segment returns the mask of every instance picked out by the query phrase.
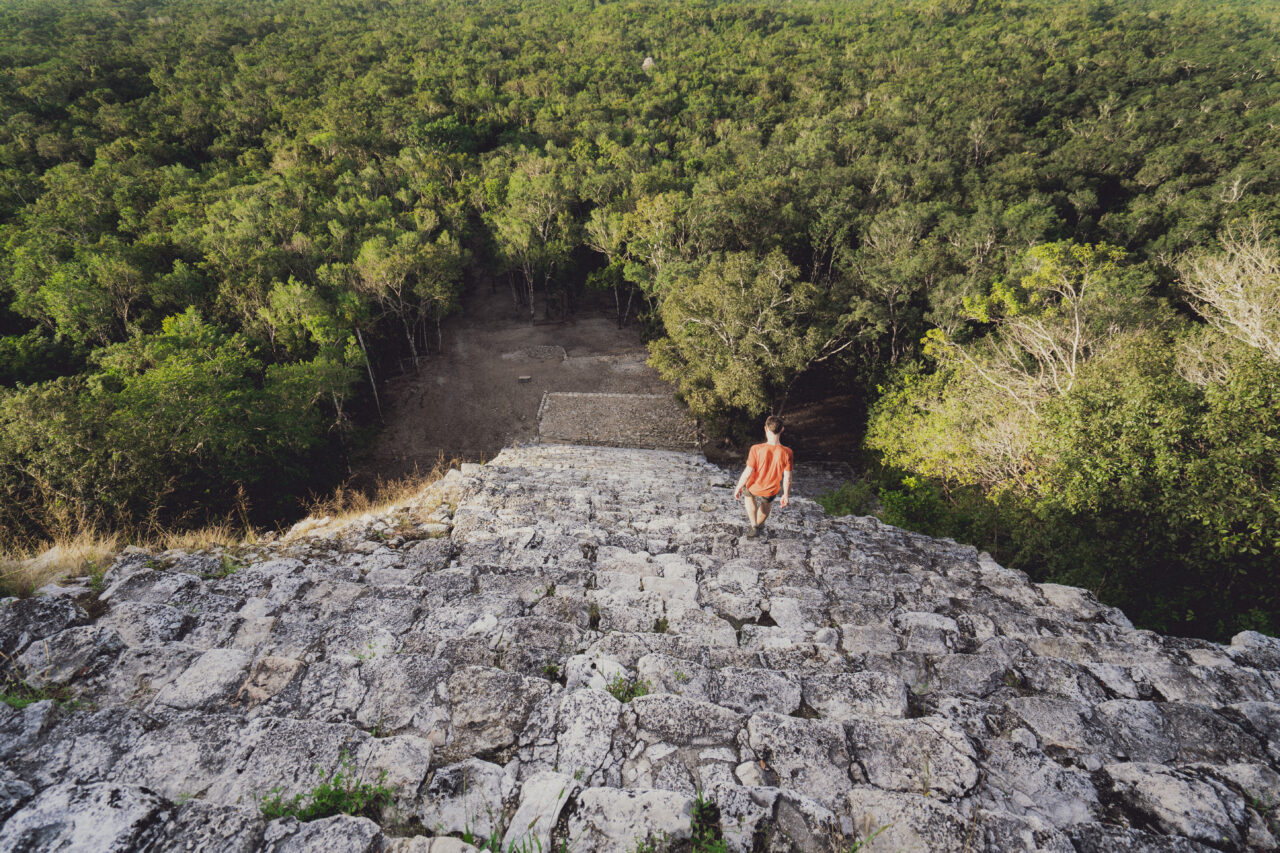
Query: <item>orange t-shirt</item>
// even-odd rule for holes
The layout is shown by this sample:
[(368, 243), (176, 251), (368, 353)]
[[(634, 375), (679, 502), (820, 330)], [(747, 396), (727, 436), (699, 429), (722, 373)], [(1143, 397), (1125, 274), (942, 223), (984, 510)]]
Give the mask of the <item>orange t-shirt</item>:
[(751, 447), (746, 465), (752, 469), (751, 478), (747, 486), (749, 492), (760, 497), (767, 497), (777, 494), (780, 490), (784, 472), (793, 471), (793, 453), (790, 448), (780, 445), (771, 445), (762, 442)]

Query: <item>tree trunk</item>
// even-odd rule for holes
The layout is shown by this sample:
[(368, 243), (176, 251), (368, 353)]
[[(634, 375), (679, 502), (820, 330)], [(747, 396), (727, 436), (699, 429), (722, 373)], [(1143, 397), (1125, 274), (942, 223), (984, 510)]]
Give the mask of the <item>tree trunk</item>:
[(370, 361), (360, 328), (356, 324), (355, 329), (359, 345), (365, 358), (366, 366), (371, 387), (375, 401), (375, 407), (378, 413), (379, 419), (385, 426), (385, 420), (381, 408), (375, 380)]

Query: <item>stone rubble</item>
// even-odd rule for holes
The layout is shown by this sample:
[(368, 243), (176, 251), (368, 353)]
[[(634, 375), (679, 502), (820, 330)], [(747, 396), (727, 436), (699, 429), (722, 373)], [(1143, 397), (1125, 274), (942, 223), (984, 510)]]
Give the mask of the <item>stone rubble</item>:
[[(77, 700), (0, 706), (0, 850), (299, 850), (461, 853), (494, 836), (505, 851), (688, 850), (695, 832), (714, 831), (731, 851), (1133, 851), (1280, 850), (1280, 641), (1247, 631), (1227, 646), (1143, 632), (1081, 589), (1031, 582), (971, 548), (894, 529), (869, 518), (831, 518), (804, 498), (773, 514), (765, 538), (747, 539), (729, 474), (689, 453), (575, 446), (509, 448), (487, 465), (463, 465), (403, 507), (351, 521), (309, 520), (284, 537), (221, 554), (127, 551), (109, 568), (101, 592), (73, 588), (0, 604), (0, 661), (7, 681), (60, 690)], [(390, 787), (396, 800), (375, 819), (342, 815), (306, 823), (261, 816), (264, 797), (307, 795), (344, 763), (362, 780)]]

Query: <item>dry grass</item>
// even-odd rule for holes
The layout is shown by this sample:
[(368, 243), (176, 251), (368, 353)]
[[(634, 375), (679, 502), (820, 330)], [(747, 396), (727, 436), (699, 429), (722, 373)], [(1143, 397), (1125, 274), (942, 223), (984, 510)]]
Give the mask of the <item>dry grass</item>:
[[(411, 503), (425, 488), (445, 476), (450, 470), (459, 467), (463, 460), (456, 458), (446, 458), (442, 452), (430, 470), (423, 472), (415, 466), (414, 473), (399, 478), (387, 479), (379, 478), (371, 489), (352, 488), (349, 484), (340, 486), (327, 496), (314, 498), (307, 505), (308, 517), (296, 524), (290, 532), (290, 539), (321, 529), (339, 528), (366, 515), (385, 515), (395, 508)], [(434, 506), (419, 508), (427, 512), (434, 510)]]
[(104, 535), (90, 529), (56, 541), (46, 543), (28, 553), (0, 554), (0, 596), (16, 595), (25, 596), (46, 585), (65, 577), (86, 575), (105, 566), (123, 546), (119, 534), (113, 533)]
[[(105, 533), (89, 528), (25, 551), (0, 552), (0, 597), (30, 595), (39, 588), (65, 578), (91, 576), (102, 571), (127, 544), (134, 544), (151, 551), (183, 550), (193, 551), (255, 543), (259, 533), (247, 525), (227, 521), (192, 530), (172, 530), (155, 527), (131, 539), (118, 532)], [(410, 503), (425, 488), (462, 463), (458, 458), (446, 459), (442, 454), (430, 470), (388, 480), (379, 479), (372, 489), (364, 490), (342, 485), (327, 496), (313, 499), (307, 506), (309, 517), (294, 527), (292, 537), (320, 528), (340, 527), (368, 514), (387, 514), (394, 508)], [(436, 507), (422, 507), (427, 513)]]

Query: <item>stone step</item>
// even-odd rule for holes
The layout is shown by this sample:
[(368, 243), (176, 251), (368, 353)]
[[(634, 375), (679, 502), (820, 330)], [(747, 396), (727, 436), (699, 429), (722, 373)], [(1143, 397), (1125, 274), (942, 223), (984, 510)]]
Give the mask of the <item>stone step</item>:
[[(0, 711), (3, 842), (92, 820), (112, 801), (147, 820), (166, 846), (203, 845), (211, 832), (265, 846), (341, 836), (361, 850), (393, 844), (373, 822), (352, 818), (300, 826), (257, 816), (262, 796), (308, 794), (347, 757), (364, 780), (389, 779), (398, 803), (380, 819), (443, 834), (501, 835), (502, 845), (633, 851), (647, 837), (687, 838), (697, 792), (716, 801), (728, 849), (752, 850), (762, 835), (786, 832), (799, 850), (860, 843), (879, 825), (888, 849), (1194, 849), (1185, 845), (1271, 849), (1278, 843), (1261, 797), (1280, 801), (1280, 641), (1246, 633), (1227, 646), (1136, 631), (1122, 614), (1075, 588), (1033, 584), (971, 548), (855, 518), (832, 519), (803, 497), (773, 511), (763, 538), (749, 539), (730, 473), (686, 453), (572, 446), (507, 448), (486, 465), (467, 465), (381, 516), (303, 524), (281, 539), (233, 553), (126, 553), (108, 570), (105, 589), (8, 603), (0, 609), (0, 664), (33, 687), (63, 684), (92, 707), (60, 710), (52, 700)], [(1115, 824), (1116, 815), (1140, 815), (1141, 829)]]

